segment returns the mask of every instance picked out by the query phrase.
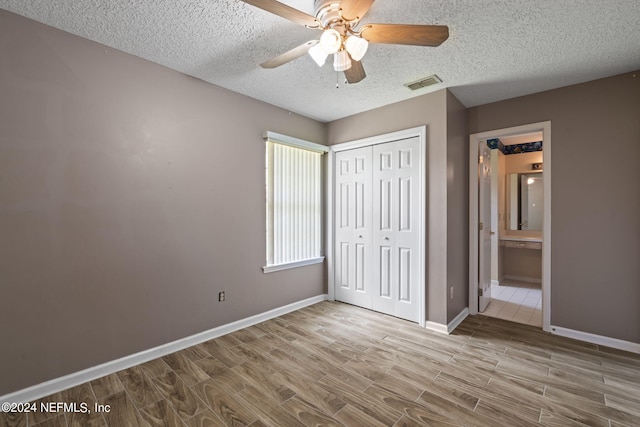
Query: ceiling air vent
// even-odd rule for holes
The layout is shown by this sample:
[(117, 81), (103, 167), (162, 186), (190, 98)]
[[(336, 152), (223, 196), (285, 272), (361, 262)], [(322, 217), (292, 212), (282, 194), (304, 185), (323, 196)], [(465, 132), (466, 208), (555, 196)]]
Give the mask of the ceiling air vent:
[(443, 81), (435, 74), (422, 79), (421, 79), (417, 81), (406, 84), (404, 85), (407, 87), (412, 90), (415, 90), (426, 87), (436, 84), (440, 83)]

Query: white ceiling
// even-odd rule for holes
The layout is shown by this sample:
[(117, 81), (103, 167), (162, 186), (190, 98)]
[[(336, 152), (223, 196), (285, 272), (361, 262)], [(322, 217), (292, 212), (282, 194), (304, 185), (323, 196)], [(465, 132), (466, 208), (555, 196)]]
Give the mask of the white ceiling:
[[(307, 55), (275, 69), (261, 69), (260, 63), (318, 36), (319, 32), (301, 26), (236, 0), (0, 0), (2, 8), (163, 65), (212, 83), (312, 118), (326, 122), (447, 87), (468, 107), (640, 69), (640, 0), (377, 0), (363, 22), (369, 23), (440, 24), (449, 25), (450, 38), (438, 48), (371, 44), (363, 61), (368, 77), (357, 85), (346, 85), (340, 73), (340, 88), (336, 90), (336, 75), (329, 62), (319, 69)], [(412, 92), (403, 85), (435, 73), (444, 83)], [(313, 15), (313, 0), (282, 0), (287, 4)]]

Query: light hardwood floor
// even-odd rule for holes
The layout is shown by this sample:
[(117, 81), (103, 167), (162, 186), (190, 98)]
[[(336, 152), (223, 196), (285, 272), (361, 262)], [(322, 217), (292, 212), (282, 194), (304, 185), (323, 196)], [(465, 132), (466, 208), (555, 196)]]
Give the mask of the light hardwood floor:
[(111, 405), (111, 413), (84, 415), (65, 413), (50, 417), (45, 414), (0, 414), (0, 425), (59, 426), (71, 425), (148, 426), (304, 426), (321, 425), (378, 426), (458, 425), (481, 426), (640, 426), (640, 356), (546, 334), (538, 328), (482, 316), (469, 317), (449, 336), (431, 332), (405, 321), (341, 303), (323, 302), (42, 399), (42, 401), (99, 403)]

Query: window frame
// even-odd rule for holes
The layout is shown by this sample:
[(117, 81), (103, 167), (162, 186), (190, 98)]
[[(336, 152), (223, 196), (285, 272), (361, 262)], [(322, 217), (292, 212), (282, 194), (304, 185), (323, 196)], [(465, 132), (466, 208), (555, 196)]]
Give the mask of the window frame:
[[(274, 175), (273, 172), (273, 156), (269, 154), (270, 147), (269, 143), (278, 144), (318, 153), (322, 155), (329, 152), (329, 147), (324, 145), (296, 138), (270, 131), (266, 131), (263, 135), (265, 142), (265, 191), (266, 201), (265, 205), (266, 219), (265, 223), (266, 227), (266, 244), (265, 248), (266, 252), (266, 261), (263, 267), (263, 272), (268, 273), (320, 263), (324, 262), (325, 256), (321, 255), (313, 258), (303, 259), (277, 264), (273, 263), (274, 242), (273, 235), (273, 209), (272, 192)], [(323, 193), (325, 181), (324, 176), (325, 167), (323, 158), (320, 158), (320, 163), (319, 192), (318, 196), (320, 201), (319, 212), (320, 218), (319, 225), (323, 231), (324, 224), (324, 208)], [(320, 247), (320, 254), (322, 251), (323, 233), (321, 230)]]

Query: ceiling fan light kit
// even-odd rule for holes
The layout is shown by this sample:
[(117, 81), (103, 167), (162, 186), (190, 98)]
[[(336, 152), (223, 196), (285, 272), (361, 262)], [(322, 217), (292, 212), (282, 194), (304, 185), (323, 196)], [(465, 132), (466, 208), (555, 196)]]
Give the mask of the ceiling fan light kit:
[(367, 51), (369, 43), (399, 44), (436, 47), (443, 43), (449, 36), (448, 26), (438, 25), (372, 24), (367, 24), (359, 30), (357, 28), (361, 20), (376, 0), (315, 0), (315, 17), (275, 0), (240, 0), (246, 3), (312, 29), (323, 30), (320, 39), (307, 42), (261, 64), (262, 68), (275, 68), (308, 53), (318, 66), (323, 66), (328, 56), (334, 54), (334, 71), (344, 71), (347, 81), (351, 84), (359, 82), (367, 76), (361, 62)]
[(338, 31), (334, 29), (326, 29), (322, 34), (320, 38), (320, 45), (324, 50), (328, 54), (333, 54), (339, 51), (342, 45), (342, 37)]
[(334, 67), (335, 71), (345, 71), (352, 67), (352, 61), (348, 54), (345, 50), (339, 50), (334, 56)]
[(327, 29), (322, 34), (319, 45), (313, 47), (309, 49), (309, 54), (319, 67), (324, 65), (327, 56), (333, 54), (334, 56), (334, 67), (335, 71), (344, 71), (350, 68), (351, 64), (351, 60), (360, 61), (364, 56), (368, 47), (368, 42), (364, 39), (355, 35), (345, 37), (334, 29)]
[(345, 48), (353, 60), (360, 61), (364, 56), (368, 48), (368, 43), (366, 39), (352, 35), (352, 36), (347, 37), (345, 44)]
[(328, 56), (328, 55), (325, 50), (324, 50), (320, 44), (317, 44), (309, 49), (308, 53), (319, 67), (323, 66)]

